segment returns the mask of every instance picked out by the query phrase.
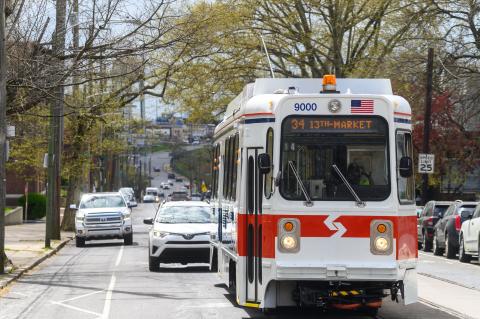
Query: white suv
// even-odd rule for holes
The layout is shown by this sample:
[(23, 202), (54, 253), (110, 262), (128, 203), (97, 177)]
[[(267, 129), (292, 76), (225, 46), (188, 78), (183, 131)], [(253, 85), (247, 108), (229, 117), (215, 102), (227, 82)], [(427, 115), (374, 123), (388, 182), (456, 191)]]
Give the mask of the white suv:
[(157, 271), (160, 267), (160, 263), (179, 263), (183, 264), (192, 263), (210, 263), (210, 233), (215, 233), (217, 229), (217, 225), (211, 215), (211, 209), (210, 205), (204, 202), (180, 201), (162, 203), (157, 211), (155, 217), (143, 220), (145, 224), (153, 225), (149, 233), (149, 271)]
[(74, 204), (69, 207), (77, 210), (75, 218), (76, 246), (83, 247), (86, 240), (99, 239), (105, 239), (114, 238), (123, 239), (125, 245), (131, 245), (133, 242), (133, 233), (130, 207), (120, 192), (114, 193), (90, 193), (82, 195), (78, 209)]

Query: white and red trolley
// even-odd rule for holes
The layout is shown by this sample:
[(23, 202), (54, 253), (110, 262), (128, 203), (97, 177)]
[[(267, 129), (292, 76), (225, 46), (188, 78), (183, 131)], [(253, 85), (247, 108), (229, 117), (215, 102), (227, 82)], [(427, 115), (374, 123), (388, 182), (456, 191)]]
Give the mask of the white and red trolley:
[(326, 76), (322, 79), (259, 79), (248, 85), (228, 106), (225, 117), (215, 130), (213, 155), (212, 210), (218, 221), (218, 233), (211, 239), (211, 264), (228, 285), (235, 290), (237, 301), (240, 305), (266, 309), (284, 306), (310, 306), (345, 309), (361, 309), (376, 313), (384, 297), (402, 298), (406, 305), (417, 301), (416, 273), (417, 251), (415, 203), (412, 157), (411, 110), (407, 100), (393, 94), (390, 81), (385, 79), (337, 79), (333, 76)]

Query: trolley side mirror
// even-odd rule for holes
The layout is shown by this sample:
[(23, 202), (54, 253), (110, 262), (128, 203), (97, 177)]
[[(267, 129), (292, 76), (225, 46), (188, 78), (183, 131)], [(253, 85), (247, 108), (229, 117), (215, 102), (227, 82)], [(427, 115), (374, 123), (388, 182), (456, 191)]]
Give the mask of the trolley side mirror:
[(406, 178), (411, 177), (413, 174), (413, 162), (411, 158), (407, 156), (400, 158), (399, 169), (399, 173), (401, 177)]
[(267, 174), (270, 172), (271, 168), (271, 163), (270, 156), (266, 153), (262, 153), (258, 155), (257, 161), (259, 170), (261, 174)]

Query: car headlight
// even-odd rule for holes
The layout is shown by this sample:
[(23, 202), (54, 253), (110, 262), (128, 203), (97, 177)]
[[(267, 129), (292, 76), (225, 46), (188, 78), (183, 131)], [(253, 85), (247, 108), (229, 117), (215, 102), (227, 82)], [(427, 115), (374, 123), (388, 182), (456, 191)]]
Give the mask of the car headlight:
[(75, 217), (76, 221), (79, 222), (83, 222), (84, 220), (84, 216), (83, 215), (79, 215)]
[(170, 234), (167, 232), (158, 231), (154, 231), (153, 234), (154, 237), (164, 238), (165, 237)]
[(375, 248), (377, 251), (384, 252), (388, 250), (390, 245), (389, 246), (389, 241), (384, 237), (376, 237), (376, 238), (374, 242)]
[(123, 214), (123, 218), (126, 219), (131, 217), (131, 213), (129, 212), (124, 212)]
[(281, 244), (284, 249), (288, 250), (292, 250), (296, 248), (297, 246), (297, 239), (293, 236), (289, 235), (285, 235), (281, 240)]

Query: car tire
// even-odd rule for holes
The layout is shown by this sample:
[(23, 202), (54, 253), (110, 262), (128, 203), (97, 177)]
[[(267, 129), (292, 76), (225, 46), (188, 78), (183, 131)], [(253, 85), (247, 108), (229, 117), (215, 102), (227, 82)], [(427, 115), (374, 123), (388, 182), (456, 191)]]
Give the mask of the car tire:
[(432, 242), (433, 248), (433, 254), (436, 256), (441, 256), (443, 252), (441, 248), (438, 245), (438, 241), (437, 236), (435, 231), (433, 238), (433, 244)]
[(132, 245), (133, 243), (133, 233), (130, 233), (124, 236), (124, 245)]
[(78, 237), (75, 237), (76, 247), (85, 247), (85, 238), (80, 237), (76, 236)]
[(423, 243), (422, 246), (422, 250), (425, 252), (429, 252), (431, 249), (431, 244), (432, 243), (428, 242), (427, 238), (426, 231), (424, 231), (422, 237), (423, 235), (422, 239)]
[(158, 257), (149, 256), (149, 271), (154, 272), (159, 271), (160, 269), (160, 262)]
[(469, 255), (465, 253), (464, 240), (463, 236), (461, 236), (460, 239), (459, 256), (459, 261), (463, 263), (469, 263), (471, 260), (471, 255)]
[(452, 242), (449, 237), (449, 235), (447, 232), (445, 235), (445, 255), (447, 259), (453, 259), (457, 256), (456, 255), (455, 249)]

